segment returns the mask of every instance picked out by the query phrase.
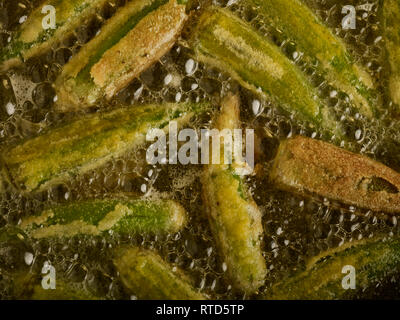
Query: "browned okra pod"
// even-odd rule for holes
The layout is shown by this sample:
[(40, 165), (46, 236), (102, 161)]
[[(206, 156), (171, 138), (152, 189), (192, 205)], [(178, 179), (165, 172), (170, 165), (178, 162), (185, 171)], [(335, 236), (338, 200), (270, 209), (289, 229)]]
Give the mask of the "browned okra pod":
[(270, 174), (270, 179), (281, 189), (298, 193), (304, 195), (315, 195), (338, 201), (346, 204), (376, 211), (381, 211), (393, 214), (400, 212), (400, 197), (399, 193), (400, 183), (400, 176), (397, 172), (382, 164), (367, 157), (350, 152), (325, 142), (300, 136), (286, 140), (281, 143)]
[(62, 73), (55, 82), (58, 99), (56, 106), (58, 111), (67, 112), (91, 106), (104, 97), (109, 100), (133, 80), (170, 50), (179, 36), (182, 29), (187, 19), (185, 1), (175, 0), (133, 0), (123, 7), (102, 27), (101, 32), (82, 48), (64, 67)]

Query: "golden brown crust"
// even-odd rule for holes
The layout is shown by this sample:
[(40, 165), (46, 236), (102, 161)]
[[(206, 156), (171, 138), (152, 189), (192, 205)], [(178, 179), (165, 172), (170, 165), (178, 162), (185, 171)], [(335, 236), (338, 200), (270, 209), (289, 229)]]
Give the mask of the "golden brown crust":
[[(352, 153), (325, 142), (298, 136), (284, 141), (279, 148), (270, 177), (273, 182), (281, 189), (297, 192), (301, 194), (314, 194), (334, 200), (363, 208), (391, 213), (400, 212), (400, 174), (382, 164), (364, 156)], [(373, 190), (374, 181), (382, 182), (391, 190)]]
[(187, 18), (185, 11), (185, 6), (177, 4), (175, 0), (171, 0), (165, 5), (150, 14), (138, 23), (136, 27), (132, 30), (116, 45), (105, 53), (98, 63), (93, 66), (91, 70), (91, 74), (96, 85), (104, 89), (108, 99), (128, 84), (131, 80), (139, 75), (144, 70), (149, 67), (158, 60), (171, 49), (179, 35)]

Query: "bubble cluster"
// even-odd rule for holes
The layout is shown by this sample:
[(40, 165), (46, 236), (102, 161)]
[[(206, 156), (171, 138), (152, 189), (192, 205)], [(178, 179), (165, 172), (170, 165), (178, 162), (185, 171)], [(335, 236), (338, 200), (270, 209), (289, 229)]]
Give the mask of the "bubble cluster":
[[(241, 115), (243, 126), (256, 129), (256, 160), (260, 167), (256, 176), (249, 177), (247, 182), (255, 199), (263, 214), (264, 237), (262, 244), (268, 270), (267, 280), (260, 293), (292, 273), (303, 268), (308, 258), (345, 243), (382, 234), (388, 236), (398, 235), (399, 231), (396, 218), (383, 217), (379, 214), (331, 203), (326, 199), (309, 199), (276, 190), (268, 180), (268, 173), (280, 140), (299, 134), (330, 141), (332, 137), (296, 120), (294, 116), (282, 111), (274, 103), (239, 86), (226, 72), (194, 60), (191, 50), (181, 43), (176, 44), (169, 53), (144, 72), (112, 100), (77, 114), (57, 114), (52, 107), (57, 100), (53, 84), (65, 63), (88, 41), (98, 32), (102, 24), (126, 1), (110, 1), (106, 7), (48, 52), (25, 63), (23, 67), (0, 75), (0, 141), (2, 145), (15, 143), (38, 134), (46, 128), (70, 121), (80, 113), (111, 109), (118, 106), (165, 102), (217, 102), (229, 90), (239, 91), (241, 98)], [(162, 165), (147, 165), (144, 147), (111, 161), (102, 167), (42, 192), (28, 195), (20, 193), (6, 184), (6, 190), (0, 197), (0, 227), (15, 227), (21, 219), (52, 205), (89, 198), (103, 198), (123, 193), (135, 196), (164, 196), (179, 201), (189, 213), (189, 223), (180, 233), (163, 236), (120, 236), (112, 234), (102, 237), (78, 237), (67, 239), (32, 240), (15, 236), (8, 242), (0, 245), (0, 298), (19, 298), (19, 292), (14, 283), (14, 276), (20, 272), (39, 274), (46, 260), (54, 266), (61, 277), (92, 294), (110, 299), (130, 299), (136, 297), (122, 286), (112, 263), (112, 251), (120, 245), (131, 244), (155, 250), (167, 261), (175, 264), (192, 278), (195, 287), (214, 298), (249, 298), (235, 292), (224, 275), (227, 267), (218, 254), (218, 249), (209, 227), (202, 198), (200, 177), (202, 166)], [(307, 56), (297, 51), (293, 41), (275, 36), (277, 31), (262, 23), (262, 17), (238, 1), (215, 0), (216, 5), (227, 6), (275, 42), (289, 58), (305, 72), (325, 103), (332, 108), (352, 139), (343, 144), (347, 149), (363, 153), (394, 167), (397, 162), (387, 153), (400, 138), (400, 131), (384, 112), (378, 122), (368, 122), (354, 110), (345, 95), (319, 75)], [(340, 29), (342, 3), (358, 5), (359, 1), (306, 0), (307, 4), (347, 44), (359, 63), (367, 69), (377, 84), (384, 86), (382, 63), (383, 48), (379, 36), (380, 29), (377, 19), (378, 1), (372, 1), (371, 10), (359, 10), (356, 29), (346, 32)], [(38, 1), (0, 1), (0, 45), (4, 45), (34, 7), (38, 6)], [(210, 126), (210, 114), (193, 120), (193, 128), (199, 129)], [(340, 141), (332, 140), (336, 144), (341, 145)], [(377, 293), (373, 290), (367, 294)]]

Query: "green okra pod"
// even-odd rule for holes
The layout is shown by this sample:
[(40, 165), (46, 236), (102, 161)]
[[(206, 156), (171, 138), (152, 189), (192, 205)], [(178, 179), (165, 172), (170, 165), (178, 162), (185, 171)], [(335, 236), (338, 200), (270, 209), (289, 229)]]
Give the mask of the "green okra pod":
[(311, 59), (328, 81), (351, 97), (360, 113), (372, 118), (376, 109), (377, 99), (376, 94), (371, 76), (358, 64), (357, 64), (341, 39), (336, 36), (306, 5), (299, 0), (271, 0), (267, 1), (259, 0), (244, 0), (244, 3), (258, 9), (256, 12), (262, 16), (267, 24), (277, 29), (287, 38), (294, 41), (297, 51), (304, 54)]
[[(235, 158), (232, 164), (211, 164), (206, 167), (202, 177), (203, 195), (209, 221), (223, 260), (226, 264), (229, 277), (236, 289), (252, 295), (264, 282), (266, 273), (266, 265), (261, 248), (262, 225), (261, 220), (261, 214), (248, 189), (242, 176), (237, 173), (237, 169), (242, 169), (243, 165)], [(218, 130), (231, 129), (240, 129), (239, 112), (239, 100), (237, 96), (229, 96), (222, 102), (222, 109), (216, 125)], [(225, 153), (221, 147), (221, 158)]]
[[(109, 0), (49, 0), (47, 1), (42, 1), (40, 5), (34, 10), (16, 32), (14, 36), (6, 46), (0, 50), (0, 71), (3, 71), (41, 53), (58, 42), (62, 41), (66, 34), (71, 32), (82, 24), (90, 17), (95, 15)], [(51, 6), (55, 9), (54, 13), (55, 17), (55, 29), (43, 29), (43, 21), (48, 13), (42, 13), (42, 9)]]
[(249, 25), (225, 9), (211, 8), (203, 13), (194, 31), (191, 41), (197, 59), (204, 62), (209, 63), (223, 70), (228, 70), (240, 84), (258, 94), (261, 91), (281, 107), (290, 113), (294, 113), (302, 119), (308, 121), (318, 127), (326, 129), (339, 136), (343, 135), (340, 123), (336, 121), (330, 111), (317, 97), (317, 91), (308, 81), (300, 69), (296, 66), (270, 41), (262, 37)]
[(382, 211), (393, 214), (400, 213), (400, 176), (397, 172), (382, 164), (364, 156), (355, 154), (325, 142), (300, 136), (281, 142), (269, 178), (281, 189), (311, 196), (315, 195), (338, 201), (347, 204), (376, 211)]
[(163, 260), (160, 256), (152, 251), (141, 249), (135, 247), (120, 249), (117, 253), (114, 263), (122, 281), (125, 286), (129, 290), (140, 299), (169, 300), (203, 300), (207, 298), (199, 292), (191, 285), (190, 281), (182, 272)]
[(400, 1), (396, 0), (385, 0), (380, 2), (382, 19), (381, 20), (384, 38), (387, 51), (387, 56), (389, 64), (389, 91), (392, 101), (398, 106), (400, 106)]
[[(368, 288), (374, 288), (380, 282), (385, 279), (389, 280), (394, 276), (398, 275), (400, 264), (400, 243), (399, 239), (390, 239), (385, 241), (381, 239), (377, 239), (373, 240), (369, 239), (343, 246), (336, 249), (327, 251), (310, 261), (305, 270), (285, 279), (271, 288), (264, 298), (268, 299), (281, 300), (309, 299), (313, 300), (322, 299), (347, 299), (362, 298), (364, 291)], [(342, 285), (343, 278), (347, 275), (341, 272), (345, 266), (351, 266), (355, 268), (355, 288), (346, 290)]]
[(89, 200), (52, 207), (36, 215), (23, 219), (19, 226), (21, 229), (31, 237), (36, 239), (54, 237), (71, 237), (82, 234), (93, 235), (99, 235), (105, 232), (112, 232), (116, 234), (150, 234), (173, 233), (179, 231), (184, 225), (186, 221), (186, 213), (183, 207), (175, 201), (169, 200), (147, 200), (105, 199), (103, 200)]
[(117, 109), (109, 112), (91, 114), (57, 128), (53, 128), (38, 136), (16, 145), (6, 147), (3, 153), (3, 160), (11, 180), (17, 188), (27, 191), (42, 190), (54, 184), (69, 178), (99, 167), (111, 159), (122, 155), (131, 149), (144, 143), (149, 130), (157, 128), (167, 132), (169, 121), (176, 121), (179, 127), (190, 121), (192, 116), (211, 110), (211, 106), (207, 104), (182, 103), (182, 104), (145, 105), (134, 107)]
[(72, 58), (64, 68), (56, 83), (58, 102), (56, 106), (60, 111), (67, 111), (91, 105), (104, 96), (109, 99), (126, 86), (133, 79), (163, 56), (174, 44), (180, 33), (187, 18), (185, 11), (186, 7), (183, 1), (171, 0), (133, 0), (123, 7), (110, 19), (105, 24), (98, 35), (83, 47), (77, 55)]

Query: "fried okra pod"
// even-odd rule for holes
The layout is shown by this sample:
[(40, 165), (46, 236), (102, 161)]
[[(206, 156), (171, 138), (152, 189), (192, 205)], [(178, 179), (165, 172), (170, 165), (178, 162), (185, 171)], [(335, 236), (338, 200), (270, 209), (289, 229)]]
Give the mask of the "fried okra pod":
[(186, 211), (181, 205), (174, 201), (170, 200), (147, 200), (137, 199), (133, 200), (113, 198), (114, 199), (92, 200), (80, 201), (58, 206), (51, 207), (36, 215), (30, 216), (22, 220), (19, 226), (26, 234), (35, 239), (55, 237), (62, 238), (66, 238), (81, 234), (90, 235), (100, 235), (106, 232), (111, 232), (118, 235), (157, 234), (175, 233), (182, 229), (186, 221)]
[(16, 145), (8, 146), (3, 151), (3, 162), (9, 174), (11, 180), (17, 188), (27, 192), (43, 190), (50, 186), (99, 167), (111, 159), (119, 157), (128, 151), (146, 142), (146, 136), (150, 129), (160, 129), (167, 133), (169, 121), (176, 121), (179, 127), (189, 122), (193, 116), (198, 115), (211, 110), (211, 104), (201, 104), (183, 103), (181, 104), (158, 104), (119, 108), (111, 111), (90, 114), (79, 119), (56, 128), (52, 128), (37, 137), (31, 138)]
[(257, 9), (257, 11), (267, 24), (279, 30), (282, 36), (293, 41), (296, 47), (297, 52), (304, 54), (330, 83), (335, 87), (346, 93), (353, 101), (359, 112), (370, 118), (374, 117), (376, 111), (377, 99), (377, 95), (374, 89), (374, 85), (371, 77), (363, 67), (357, 63), (341, 39), (336, 36), (301, 0), (272, 0), (268, 1), (258, 0), (244, 0), (245, 4)]
[(299, 119), (307, 121), (319, 129), (324, 129), (341, 138), (345, 134), (340, 123), (318, 97), (318, 92), (311, 84), (301, 70), (284, 55), (275, 44), (259, 35), (257, 31), (226, 9), (211, 7), (202, 14), (191, 38), (190, 42), (195, 52), (196, 59), (227, 71), (243, 86), (257, 94), (263, 93), (284, 110), (294, 115)]
[[(240, 159), (234, 158), (231, 164), (222, 163), (218, 164), (210, 164), (206, 166), (202, 177), (203, 197), (210, 225), (222, 258), (227, 267), (227, 273), (235, 288), (250, 295), (256, 292), (259, 287), (264, 283), (266, 272), (266, 265), (261, 248), (261, 239), (263, 230), (261, 220), (261, 213), (252, 197), (241, 173), (245, 164)], [(220, 115), (216, 120), (216, 128), (221, 132), (225, 129), (233, 130), (240, 128), (239, 109), (239, 100), (237, 96), (229, 95), (223, 101)], [(226, 140), (221, 148), (221, 163), (227, 150)]]
[(396, 104), (399, 108), (400, 104), (400, 1), (396, 0), (386, 0), (380, 1), (381, 9), (381, 21), (388, 60), (389, 74), (389, 91), (392, 102)]
[[(54, 45), (63, 40), (65, 36), (84, 23), (98, 12), (104, 7), (108, 0), (50, 0), (46, 1), (42, 1), (40, 5), (32, 12), (24, 23), (19, 28), (8, 44), (0, 50), (0, 72), (6, 70), (11, 67), (18, 65), (30, 58), (35, 56), (50, 48)], [(46, 29), (43, 26), (43, 22), (46, 18), (46, 13), (54, 14), (54, 28), (50, 27)]]
[(170, 50), (179, 36), (187, 18), (186, 7), (183, 1), (171, 0), (133, 0), (123, 7), (110, 19), (105, 23), (99, 34), (82, 48), (79, 53), (70, 60), (64, 67), (62, 73), (55, 82), (58, 99), (56, 106), (57, 110), (65, 112), (93, 105), (100, 99), (104, 97), (110, 99), (143, 71), (149, 67)]
[(281, 142), (270, 173), (270, 178), (278, 188), (304, 195), (324, 197), (328, 199), (335, 200), (352, 206), (395, 214), (400, 213), (400, 176), (397, 172), (382, 164), (365, 156), (353, 153), (322, 141), (299, 136)]
[(122, 282), (129, 291), (140, 299), (165, 300), (203, 300), (207, 298), (195, 289), (190, 282), (191, 282), (180, 270), (166, 262), (155, 252), (134, 247), (135, 248), (127, 248), (119, 249), (114, 260), (114, 263)]
[[(327, 251), (312, 259), (307, 265), (305, 270), (285, 279), (281, 282), (273, 286), (266, 294), (265, 299), (276, 300), (293, 300), (298, 299), (302, 300), (307, 299), (315, 300), (330, 299), (348, 299), (363, 298), (364, 291), (370, 288), (375, 289), (376, 285), (386, 279), (390, 281), (394, 277), (398, 275), (400, 263), (400, 243), (399, 239), (389, 239), (385, 240), (381, 239), (370, 239), (348, 244), (332, 250)], [(352, 266), (354, 269), (354, 280), (353, 284), (346, 281), (352, 281), (344, 279)], [(343, 280), (347, 286), (353, 285), (351, 288), (343, 286)]]

